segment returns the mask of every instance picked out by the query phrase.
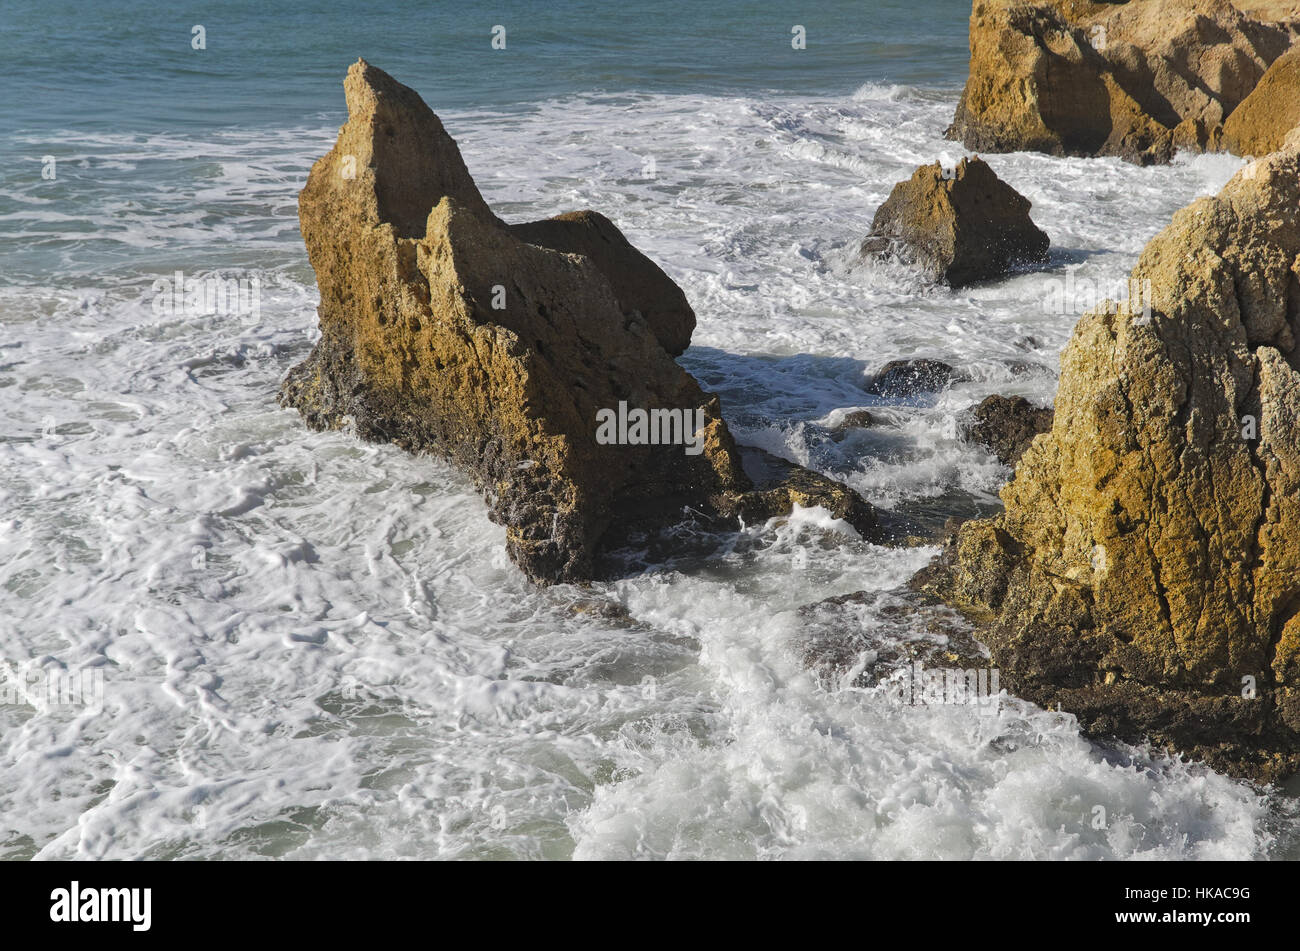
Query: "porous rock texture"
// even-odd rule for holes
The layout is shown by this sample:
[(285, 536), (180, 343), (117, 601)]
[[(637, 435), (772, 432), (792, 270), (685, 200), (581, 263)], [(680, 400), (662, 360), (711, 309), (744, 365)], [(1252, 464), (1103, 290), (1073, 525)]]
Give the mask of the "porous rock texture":
[[(491, 516), (506, 526), (508, 554), (528, 576), (539, 582), (581, 582), (600, 575), (600, 556), (633, 531), (681, 519), (687, 507), (703, 519), (733, 520), (790, 510), (791, 504), (822, 505), (870, 536), (876, 529), (872, 508), (847, 487), (800, 469), (796, 485), (752, 485), (716, 399), (671, 358), (687, 347), (695, 319), (681, 290), (601, 215), (585, 211), (524, 225), (507, 225), (493, 214), (469, 175), (456, 144), (418, 94), (360, 60), (350, 68), (344, 84), (349, 116), (330, 152), (314, 164), (299, 202), (301, 230), (320, 289), (320, 340), (307, 360), (289, 371), (279, 397), (316, 429), (352, 427), (363, 438), (448, 457), (471, 474), (486, 496)], [(690, 455), (683, 445), (607, 445), (596, 442), (598, 410), (616, 410), (622, 401), (632, 408), (703, 412), (702, 451)]]
[(1029, 214), (1031, 203), (1003, 181), (978, 157), (963, 159), (949, 172), (938, 163), (919, 167), (908, 180), (897, 183), (874, 217), (871, 232), (862, 247), (863, 254), (881, 254), (896, 250), (922, 267), (931, 278), (955, 287), (1002, 276), (1015, 266), (1045, 262), (1050, 242), (1047, 235), (1033, 224)]
[(970, 75), (947, 136), (984, 153), (1029, 150), (1059, 155), (1112, 155), (1143, 164), (1168, 161), (1176, 149), (1216, 150), (1223, 145), (1223, 124), (1252, 91), (1270, 66), (1297, 38), (1296, 20), (1277, 18), (1300, 13), (1300, 4), (1255, 3), (1244, 12), (1226, 0), (1129, 0), (1117, 3), (1088, 0), (974, 0), (970, 20)]
[(985, 637), (1007, 685), (1025, 698), (1075, 714), (1088, 733), (1164, 745), (1238, 775), (1276, 781), (1300, 765), (1300, 136), (1297, 130), (1282, 150), (1241, 170), (1216, 197), (1199, 199), (1186, 208), (1145, 249), (1132, 275), (1151, 284), (1152, 314), (1102, 307), (1082, 317), (1063, 356), (1053, 429), (1032, 443), (1002, 495), (1006, 510), (995, 518), (967, 523), (915, 583), (986, 622)]

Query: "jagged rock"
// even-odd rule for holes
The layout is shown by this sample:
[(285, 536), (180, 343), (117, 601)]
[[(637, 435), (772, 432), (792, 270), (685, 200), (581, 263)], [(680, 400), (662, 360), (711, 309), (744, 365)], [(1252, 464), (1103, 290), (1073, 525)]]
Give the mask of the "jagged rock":
[(1083, 0), (974, 0), (970, 22), (970, 75), (948, 135), (974, 150), (989, 152), (1031, 150), (1060, 155), (1112, 155), (1143, 164), (1168, 161), (1176, 148), (1218, 149), (1224, 121), (1252, 91), (1271, 63), (1290, 47), (1296, 35), (1293, 23), (1266, 22), (1280, 10), (1262, 4), (1255, 18), (1243, 13), (1226, 0), (1134, 0), (1118, 3)]
[(957, 371), (949, 365), (939, 360), (920, 358), (914, 359), (889, 361), (876, 373), (866, 390), (871, 394), (886, 397), (906, 397), (921, 392), (929, 392), (941, 389), (947, 385), (955, 378)]
[(1235, 154), (1246, 156), (1262, 156), (1281, 148), (1288, 133), (1300, 125), (1300, 46), (1296, 46), (1273, 63), (1252, 92), (1229, 116), (1224, 128), (1224, 141)]
[[(704, 518), (735, 522), (749, 509), (778, 510), (772, 486), (754, 490), (715, 397), (705, 392), (669, 355), (685, 347), (694, 318), (680, 291), (602, 216), (586, 213), (510, 227), (490, 212), (450, 136), (416, 93), (360, 60), (344, 82), (349, 115), (332, 150), (314, 165), (299, 200), (300, 225), (320, 290), (320, 340), (307, 360), (290, 371), (281, 388), (281, 404), (297, 408), (313, 429), (353, 427), (359, 436), (448, 457), (471, 474), (484, 492), (493, 518), (506, 526), (508, 554), (533, 579), (544, 582), (589, 580), (597, 575), (599, 555), (635, 528), (680, 520), (686, 508)], [(631, 429), (619, 445), (598, 440), (598, 413), (629, 410), (664, 411), (656, 428), (667, 444), (647, 444), (649, 433)], [(874, 523), (869, 506), (844, 486), (800, 469), (797, 491), (835, 501), (868, 532)]]
[(1003, 181), (979, 158), (963, 159), (952, 172), (946, 172), (939, 163), (918, 168), (909, 180), (898, 183), (874, 216), (871, 233), (862, 246), (863, 254), (879, 254), (901, 249), (904, 255), (920, 265), (931, 277), (955, 287), (1004, 275), (1011, 267), (1045, 261), (1050, 243), (1047, 235), (1035, 226), (1029, 216), (1031, 203)]
[(1054, 411), (1051, 407), (1036, 407), (1020, 396), (1008, 397), (994, 394), (984, 399), (974, 410), (974, 422), (966, 431), (965, 438), (989, 449), (1003, 463), (1013, 468), (1037, 435), (1051, 429)]
[(994, 519), (966, 523), (938, 560), (914, 582), (990, 623), (984, 637), (1015, 693), (1077, 714), (1086, 731), (1137, 740), (1147, 737), (1233, 773), (1272, 781), (1300, 768), (1300, 133), (1297, 129), (1282, 150), (1240, 171), (1217, 197), (1196, 200), (1146, 247), (1132, 276), (1152, 287), (1151, 314), (1101, 308), (1082, 317), (1065, 352), (1050, 435), (1034, 440), (1002, 494), (1006, 510)]

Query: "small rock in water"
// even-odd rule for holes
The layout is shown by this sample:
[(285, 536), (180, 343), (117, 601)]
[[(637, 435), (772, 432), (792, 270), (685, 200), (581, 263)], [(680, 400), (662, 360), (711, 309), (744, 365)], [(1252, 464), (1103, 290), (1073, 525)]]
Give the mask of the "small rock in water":
[(941, 361), (932, 359), (891, 360), (875, 376), (867, 389), (871, 394), (888, 397), (909, 396), (919, 392), (937, 391), (954, 380), (956, 373), (953, 367)]
[(1051, 429), (1055, 411), (1049, 407), (1036, 407), (1023, 397), (1017, 396), (1008, 397), (994, 394), (983, 400), (975, 410), (975, 422), (966, 431), (966, 439), (990, 449), (1004, 464), (1014, 467), (1037, 435)]
[(1050, 238), (1029, 219), (1031, 203), (1003, 181), (980, 158), (964, 159), (952, 170), (944, 170), (939, 163), (918, 168), (911, 179), (898, 183), (874, 217), (871, 232), (861, 248), (863, 255), (879, 255), (905, 249), (903, 256), (913, 260), (935, 279), (954, 287), (999, 277), (1018, 265), (1043, 263), (1047, 258)]
[(830, 427), (831, 437), (837, 441), (842, 440), (850, 431), (871, 428), (875, 423), (875, 419), (869, 411), (864, 409), (860, 409), (846, 412), (837, 423)]

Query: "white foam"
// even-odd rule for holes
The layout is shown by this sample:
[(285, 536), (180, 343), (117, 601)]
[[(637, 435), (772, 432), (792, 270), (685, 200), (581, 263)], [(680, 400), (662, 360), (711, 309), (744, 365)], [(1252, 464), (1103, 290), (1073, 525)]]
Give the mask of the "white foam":
[[(29, 666), (105, 670), (105, 714), (0, 706), (0, 855), (107, 858), (284, 855), (296, 857), (1239, 857), (1278, 853), (1295, 835), (1286, 803), (1198, 768), (1158, 763), (1142, 769), (1108, 763), (1061, 718), (1012, 701), (992, 720), (955, 708), (897, 708), (875, 691), (823, 689), (791, 656), (800, 606), (830, 595), (897, 588), (936, 550), (881, 548), (854, 538), (822, 510), (805, 510), (725, 539), (716, 558), (581, 591), (529, 586), (504, 556), (504, 536), (465, 479), (440, 462), (309, 430), (273, 402), (277, 384), (314, 341), (315, 295), (294, 219), (294, 198), (311, 160), (333, 141), (334, 125), (306, 130), (163, 137), (66, 135), (56, 150), (95, 167), (76, 202), (14, 184), (5, 251), (15, 264), (0, 286), (0, 391), (7, 403), (0, 447), (0, 655)], [(718, 391), (739, 438), (843, 477), (881, 505), (993, 490), (1006, 470), (949, 435), (947, 420), (995, 389), (1047, 401), (1072, 319), (1044, 317), (1033, 275), (956, 293), (927, 284), (905, 267), (859, 265), (854, 252), (880, 200), (919, 163), (960, 156), (942, 136), (953, 101), (896, 87), (865, 89), (845, 100), (625, 97), (616, 108), (596, 97), (546, 103), (517, 115), (443, 114), (486, 196), (512, 221), (588, 206), (602, 210), (686, 288), (701, 322), (684, 364)], [(1034, 216), (1084, 277), (1118, 278), (1172, 211), (1234, 171), (1225, 159), (1192, 159), (1161, 169), (1013, 154), (988, 161), (1035, 202)], [(148, 285), (179, 266), (196, 276), (242, 269), (263, 282), (260, 319), (155, 316)], [(916, 353), (946, 358), (969, 373), (947, 393), (894, 404), (865, 394), (863, 378), (886, 360)], [(877, 426), (834, 444), (824, 430), (835, 411), (860, 406), (881, 417)], [(1112, 817), (1105, 831), (1088, 824), (1097, 803)], [(1011, 360), (1040, 364), (1044, 372), (1012, 375)], [(591, 604), (625, 605), (635, 623)]]

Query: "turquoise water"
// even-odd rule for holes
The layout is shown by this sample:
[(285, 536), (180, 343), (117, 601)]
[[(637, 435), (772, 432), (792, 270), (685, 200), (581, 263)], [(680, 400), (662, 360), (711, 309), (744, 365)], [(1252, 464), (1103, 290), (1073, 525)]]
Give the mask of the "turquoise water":
[[(109, 1), (83, 4), (18, 3), (5, 0), (0, 50), (9, 71), (2, 114), (6, 127), (27, 130), (183, 131), (227, 127), (282, 127), (338, 114), (337, 77), (360, 55), (419, 89), (435, 107), (507, 109), (579, 92), (850, 93), (863, 83), (951, 86), (964, 82), (968, 5), (955, 0), (834, 0), (815, 4), (670, 0), (645, 5), (574, 0), (550, 3), (504, 0), (489, 2), (277, 3), (242, 0), (212, 5)], [(192, 26), (206, 29), (206, 50), (191, 49)], [(491, 49), (492, 28), (506, 27), (506, 50)], [(807, 49), (792, 49), (792, 28), (806, 27)]]

